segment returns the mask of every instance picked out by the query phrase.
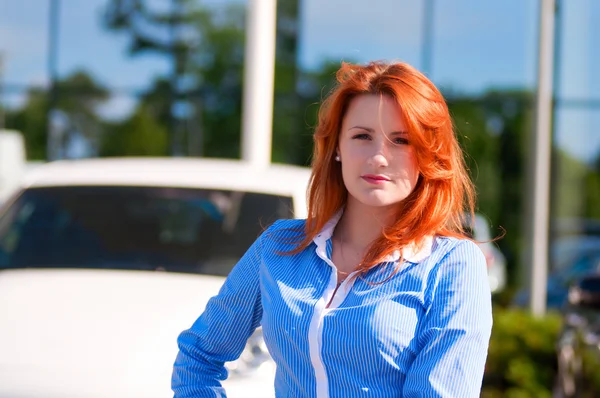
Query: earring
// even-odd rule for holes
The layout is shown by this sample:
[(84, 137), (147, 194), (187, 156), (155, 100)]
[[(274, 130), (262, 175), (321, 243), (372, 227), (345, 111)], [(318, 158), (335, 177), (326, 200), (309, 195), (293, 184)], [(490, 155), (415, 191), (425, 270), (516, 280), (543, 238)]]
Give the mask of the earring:
[(335, 160), (339, 162), (341, 161), (341, 159), (339, 155), (336, 155)]

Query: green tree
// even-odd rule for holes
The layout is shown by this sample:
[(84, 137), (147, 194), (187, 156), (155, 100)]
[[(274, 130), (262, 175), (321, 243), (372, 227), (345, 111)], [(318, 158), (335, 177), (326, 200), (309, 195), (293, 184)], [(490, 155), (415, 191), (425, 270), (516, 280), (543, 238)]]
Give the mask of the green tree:
[(273, 143), (272, 158), (274, 162), (297, 164), (304, 165), (308, 161), (302, 136), (304, 132), (303, 126), (302, 111), (303, 100), (297, 89), (302, 75), (297, 62), (299, 27), (299, 9), (301, 2), (297, 0), (278, 1), (277, 7), (276, 52), (273, 118)]
[[(57, 96), (56, 109), (60, 110), (67, 118), (66, 134), (78, 132), (90, 140), (97, 139), (102, 129), (102, 124), (97, 112), (97, 107), (109, 98), (107, 90), (98, 83), (86, 71), (78, 70), (57, 82)], [(25, 141), (27, 156), (29, 160), (46, 160), (48, 126), (47, 117), (50, 104), (47, 92), (37, 88), (33, 88), (28, 91), (26, 100), (23, 106), (15, 110), (9, 110), (6, 114), (6, 128), (17, 130), (23, 134)]]
[(600, 172), (593, 170), (587, 172), (585, 183), (585, 191), (586, 197), (584, 215), (586, 217), (598, 220), (600, 220)]
[(294, 152), (296, 161), (294, 163), (301, 165), (309, 165), (311, 161), (313, 146), (313, 133), (317, 123), (319, 107), (322, 102), (333, 88), (336, 83), (335, 73), (340, 68), (340, 61), (325, 60), (316, 70), (300, 70), (299, 74), (297, 87), (298, 97), (298, 106), (296, 110), (296, 121), (298, 129)]
[(585, 218), (600, 219), (600, 179), (600, 172), (597, 171), (594, 164), (588, 164), (570, 155), (564, 151), (554, 147), (553, 160), (553, 193), (552, 198), (553, 202), (552, 211), (553, 218)]
[(232, 4), (225, 8), (214, 11), (198, 8), (192, 15), (195, 29), (199, 37), (197, 49), (190, 58), (188, 69), (197, 82), (197, 88), (192, 92), (191, 97), (202, 124), (204, 155), (212, 157), (239, 158), (241, 150), (241, 127), (245, 23), (245, 10), (240, 4)]
[[(163, 76), (141, 100), (144, 105), (153, 108), (160, 116), (159, 121), (167, 128), (172, 144), (172, 153), (204, 154), (219, 157), (239, 157), (240, 148), (241, 100), (244, 54), (244, 38), (245, 8), (238, 4), (231, 4), (226, 7), (213, 9), (203, 8), (188, 0), (176, 0), (174, 8), (164, 11), (155, 11), (145, 0), (110, 0), (105, 10), (104, 21), (107, 28), (123, 33), (130, 38), (130, 54), (135, 55), (153, 53), (171, 57), (174, 65), (172, 75), (167, 79)], [(170, 31), (169, 35), (163, 35), (164, 30)]]
[(589, 169), (586, 178), (586, 193), (585, 216), (594, 219), (600, 220), (600, 153), (599, 153)]
[(27, 94), (27, 99), (25, 103), (21, 108), (14, 110), (7, 109), (6, 116), (6, 128), (13, 129), (19, 131), (23, 134), (25, 143), (27, 158), (30, 160), (42, 160), (46, 159), (47, 132), (47, 122), (46, 118), (48, 106), (48, 103), (45, 92), (39, 89), (30, 89)]
[(490, 222), (493, 236), (501, 236), (504, 230), (507, 234), (496, 243), (506, 256), (509, 284), (516, 284), (519, 279), (520, 260), (524, 245), (523, 222), (526, 213), (525, 204), (526, 192), (525, 178), (527, 170), (527, 153), (532, 111), (532, 98), (530, 92), (515, 90), (491, 90), (479, 96), (451, 95), (448, 101), (451, 113), (454, 119), (457, 135), (466, 153), (466, 160), (478, 193), (478, 212), (482, 213)]
[(140, 105), (129, 119), (122, 123), (112, 125), (102, 137), (100, 149), (100, 156), (166, 156), (168, 151), (168, 135), (165, 127), (158, 122), (153, 112), (148, 108)]
[[(172, 137), (177, 136), (175, 129), (184, 127), (188, 155), (235, 158), (240, 157), (242, 99), (245, 35), (245, 6), (233, 4), (222, 7), (204, 8), (190, 1), (178, 1), (173, 9), (157, 12), (145, 0), (110, 0), (105, 10), (104, 21), (107, 28), (123, 33), (130, 38), (130, 53), (135, 56), (150, 52), (174, 58), (174, 74), (170, 79), (162, 78), (140, 101), (156, 110), (161, 116), (158, 120), (167, 127)], [(290, 0), (278, 3), (274, 103), (272, 159), (277, 162), (306, 164), (313, 143), (304, 136), (305, 131), (303, 107), (306, 101), (298, 92), (300, 74), (297, 63), (298, 20), (299, 0)], [(172, 101), (180, 101), (189, 112), (176, 124), (171, 123), (170, 105)], [(160, 34), (166, 30), (175, 28), (186, 32), (186, 39), (178, 41)], [(185, 83), (176, 91), (175, 82), (179, 80)]]
[(531, 134), (533, 123), (533, 94), (529, 92), (520, 90), (497, 90), (487, 94), (483, 100), (487, 105), (493, 117), (502, 121), (499, 137), (499, 158), (496, 166), (499, 173), (499, 185), (496, 198), (498, 202), (499, 212), (491, 224), (496, 227), (503, 227), (506, 231), (506, 236), (497, 243), (507, 257), (507, 268), (509, 284), (515, 285), (520, 282), (520, 278), (523, 273), (521, 261), (524, 250), (525, 242), (524, 226), (528, 209), (526, 208), (527, 188), (526, 178), (528, 171), (528, 164)]

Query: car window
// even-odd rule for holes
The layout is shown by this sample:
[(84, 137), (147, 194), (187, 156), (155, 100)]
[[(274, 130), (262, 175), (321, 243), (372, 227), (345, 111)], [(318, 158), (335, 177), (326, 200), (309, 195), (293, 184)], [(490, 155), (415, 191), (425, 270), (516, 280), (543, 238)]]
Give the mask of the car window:
[(600, 252), (597, 252), (581, 256), (568, 267), (564, 267), (557, 275), (564, 284), (570, 284), (574, 280), (578, 279), (583, 276), (589, 273), (594, 272), (600, 271)]
[(52, 187), (27, 190), (7, 208), (0, 218), (0, 268), (49, 268), (62, 267), (176, 271), (225, 276), (265, 227), (280, 218), (292, 218), (292, 198), (265, 194), (221, 190), (143, 187)]
[(586, 255), (596, 253), (600, 254), (600, 238), (593, 236), (572, 236), (568, 237), (564, 237), (553, 241), (550, 250), (551, 269), (561, 272), (561, 270), (572, 266), (573, 262), (577, 261), (578, 258)]
[(594, 278), (587, 278), (583, 280), (580, 284), (580, 288), (587, 291), (591, 293), (600, 293), (600, 278), (596, 277)]

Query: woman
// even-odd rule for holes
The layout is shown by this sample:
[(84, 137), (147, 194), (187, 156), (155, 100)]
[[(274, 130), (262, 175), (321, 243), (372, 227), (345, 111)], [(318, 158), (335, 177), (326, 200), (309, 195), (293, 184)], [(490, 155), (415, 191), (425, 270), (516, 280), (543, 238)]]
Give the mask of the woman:
[(478, 246), (466, 237), (462, 229), (465, 213), (474, 213), (474, 190), (464, 166), (463, 156), (453, 132), (451, 119), (442, 95), (425, 76), (407, 64), (374, 62), (364, 66), (343, 64), (337, 75), (338, 84), (321, 107), (316, 131), (307, 220), (278, 220), (257, 239), (231, 273), (222, 288), (193, 326), (178, 337), (180, 351), (175, 363), (172, 386), (176, 397), (205, 397), (225, 396), (219, 382), (227, 376), (223, 363), (238, 358), (254, 328), (262, 325), (265, 342), (277, 366), (275, 389), (277, 397), (479, 397), (492, 323), (491, 303), (485, 259)]

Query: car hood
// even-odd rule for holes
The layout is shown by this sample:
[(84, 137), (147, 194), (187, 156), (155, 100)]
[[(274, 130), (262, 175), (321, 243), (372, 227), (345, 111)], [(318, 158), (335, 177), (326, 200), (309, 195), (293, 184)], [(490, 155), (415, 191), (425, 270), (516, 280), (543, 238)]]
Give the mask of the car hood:
[(0, 331), (0, 397), (154, 397), (172, 396), (170, 381), (173, 363), (178, 350), (176, 340), (179, 333), (190, 326), (204, 309), (209, 298), (217, 293), (224, 280), (219, 277), (159, 272), (66, 269), (44, 270), (0, 270), (0, 317), (2, 324)]

